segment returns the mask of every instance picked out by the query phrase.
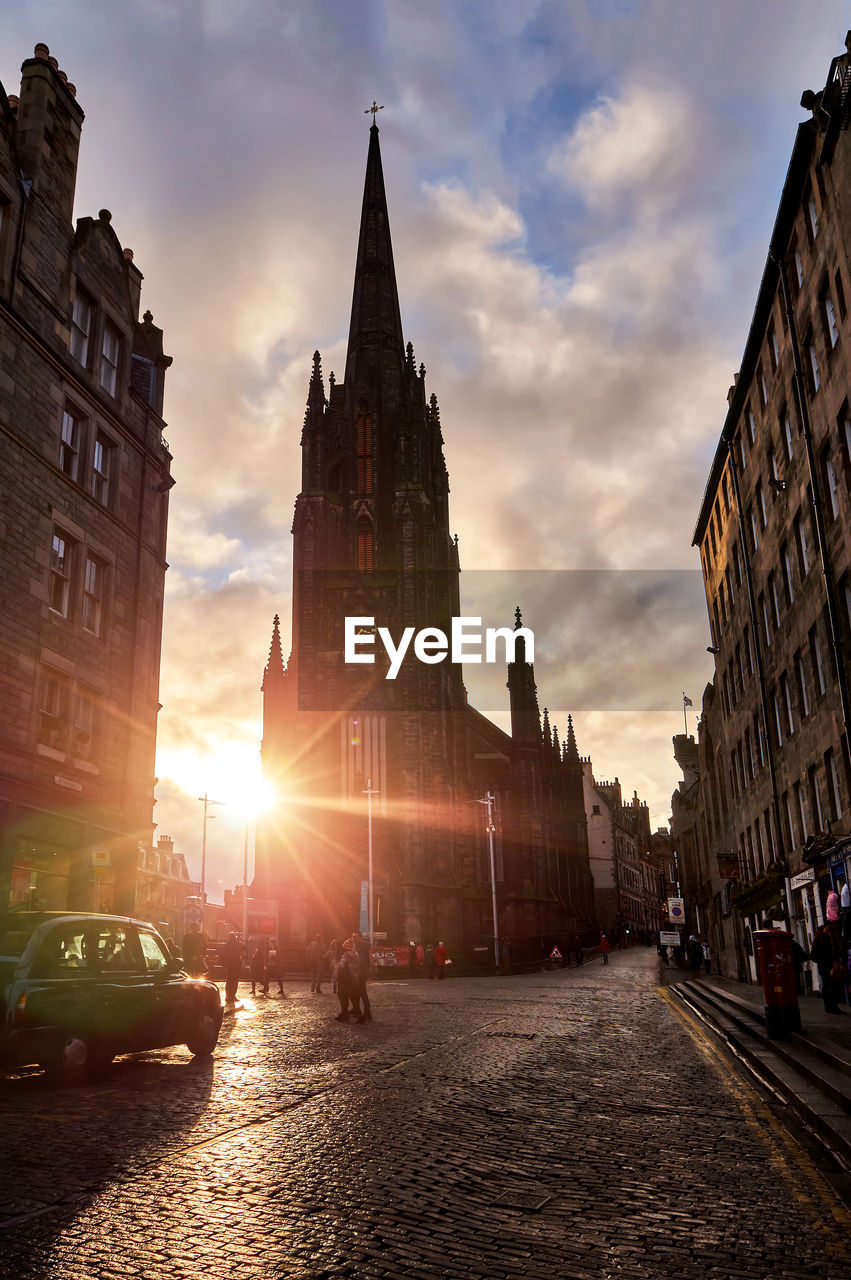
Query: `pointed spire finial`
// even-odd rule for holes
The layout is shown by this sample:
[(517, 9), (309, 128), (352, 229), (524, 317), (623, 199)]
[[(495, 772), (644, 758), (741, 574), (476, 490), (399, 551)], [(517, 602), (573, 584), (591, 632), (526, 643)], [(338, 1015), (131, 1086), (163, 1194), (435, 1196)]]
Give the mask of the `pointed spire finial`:
[(569, 713), (568, 716), (568, 731), (565, 752), (567, 759), (575, 760), (579, 761), (579, 757), (572, 717)]
[(283, 680), (285, 674), (279, 627), (280, 622), (279, 615), (275, 614), (273, 622), (273, 630), (268, 659), (264, 673), (263, 683), (261, 687), (265, 689), (267, 681)]
[(519, 605), (515, 608), (515, 625), (514, 629), (520, 629), (522, 625), (522, 614)]
[(376, 115), (378, 110), (384, 109), (384, 105), (378, 106), (374, 98), (372, 106), (364, 111), (364, 114), (371, 114), (373, 118), (370, 128), (375, 127), (377, 130)]

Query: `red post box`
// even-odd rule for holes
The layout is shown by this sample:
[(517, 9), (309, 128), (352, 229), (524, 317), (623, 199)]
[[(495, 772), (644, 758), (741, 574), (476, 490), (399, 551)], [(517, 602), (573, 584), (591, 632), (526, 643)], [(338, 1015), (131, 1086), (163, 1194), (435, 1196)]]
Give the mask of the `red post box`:
[(801, 1027), (791, 933), (778, 929), (754, 931), (753, 936), (757, 946), (759, 965), (764, 997), (766, 1026), (769, 1037), (787, 1039), (792, 1031), (800, 1031)]

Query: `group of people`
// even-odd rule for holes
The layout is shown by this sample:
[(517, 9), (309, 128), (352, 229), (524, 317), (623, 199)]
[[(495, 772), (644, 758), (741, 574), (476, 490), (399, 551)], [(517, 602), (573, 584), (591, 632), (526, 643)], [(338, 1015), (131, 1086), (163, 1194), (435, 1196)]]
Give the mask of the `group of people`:
[(347, 1022), (353, 1016), (357, 1022), (372, 1021), (372, 1016), (367, 987), (370, 969), (370, 947), (368, 941), (360, 931), (356, 931), (344, 941), (333, 939), (327, 947), (321, 934), (317, 933), (306, 948), (312, 993), (322, 994), (322, 983), (329, 980), (338, 998), (340, 1011), (336, 1016), (338, 1021)]

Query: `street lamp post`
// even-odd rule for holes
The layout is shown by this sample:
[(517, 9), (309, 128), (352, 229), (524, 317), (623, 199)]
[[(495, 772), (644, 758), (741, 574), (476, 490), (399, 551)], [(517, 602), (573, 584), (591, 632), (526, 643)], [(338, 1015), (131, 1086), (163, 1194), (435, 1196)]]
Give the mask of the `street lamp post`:
[(375, 942), (374, 933), (373, 898), (373, 843), (372, 820), (372, 796), (381, 793), (376, 789), (371, 788), (371, 777), (367, 782), (367, 787), (364, 792), (367, 797), (368, 825), (368, 930), (370, 945), (374, 946)]
[[(205, 910), (206, 860), (207, 827), (208, 817), (208, 806), (219, 805), (223, 803), (209, 798), (206, 792), (203, 797), (196, 797), (204, 805), (203, 822), (202, 849), (201, 884), (201, 933), (204, 937)], [(216, 815), (209, 814), (209, 820), (213, 819)]]
[(243, 891), (242, 936), (243, 946), (247, 948), (248, 941), (247, 934), (248, 910), (248, 899), (247, 895), (248, 883), (249, 827), (248, 823), (246, 823), (244, 837)]
[(494, 795), (488, 790), (485, 798), (475, 801), (487, 807), (487, 829), (489, 844), (490, 869), (492, 893), (492, 904), (494, 939), (494, 957), (495, 967), (499, 968), (499, 944), (498, 921), (495, 870), (494, 843), (493, 837), (494, 833), (493, 813)]

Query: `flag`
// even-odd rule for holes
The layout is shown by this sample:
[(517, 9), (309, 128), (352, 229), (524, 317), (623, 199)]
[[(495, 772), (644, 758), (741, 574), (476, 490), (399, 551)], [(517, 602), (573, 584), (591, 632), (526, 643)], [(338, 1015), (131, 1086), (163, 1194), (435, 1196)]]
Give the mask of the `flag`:
[(683, 700), (684, 706), (688, 707), (693, 706), (692, 700), (687, 697), (685, 693), (683, 693)]

